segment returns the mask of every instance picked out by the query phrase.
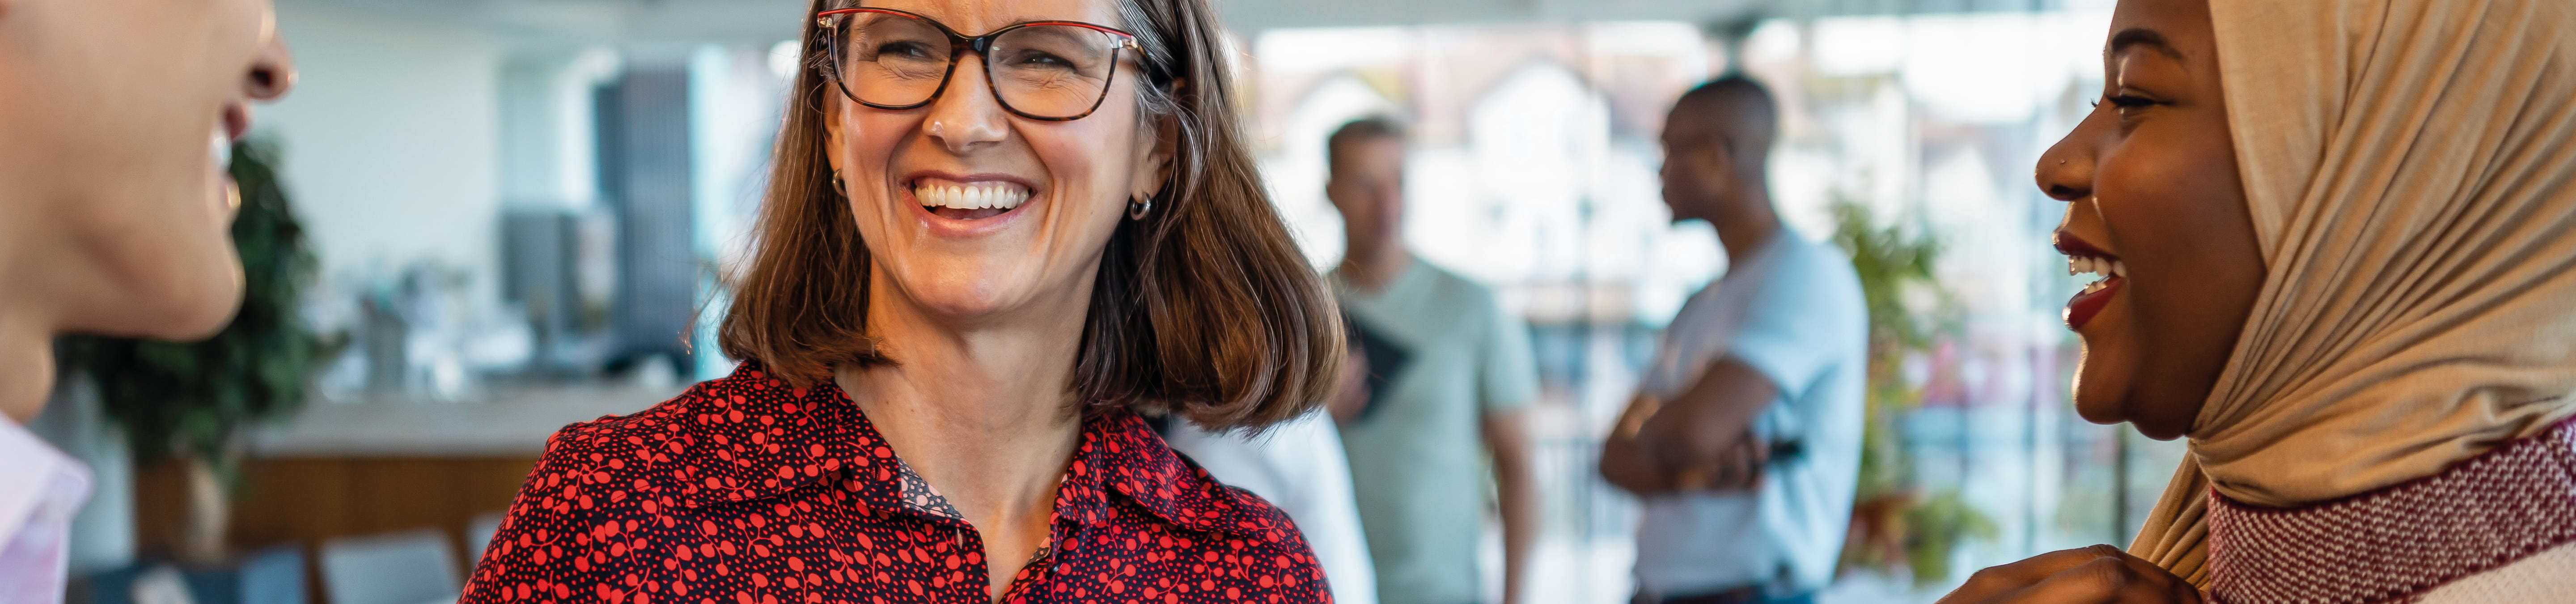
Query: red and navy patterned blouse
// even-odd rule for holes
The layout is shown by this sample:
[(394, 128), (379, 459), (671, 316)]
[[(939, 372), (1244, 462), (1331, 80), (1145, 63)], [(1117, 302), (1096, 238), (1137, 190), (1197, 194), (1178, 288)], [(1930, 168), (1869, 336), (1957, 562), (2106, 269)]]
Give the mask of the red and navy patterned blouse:
[[(532, 602), (723, 604), (842, 603), (990, 603), (980, 535), (895, 455), (847, 396), (833, 384), (792, 389), (748, 363), (729, 377), (701, 384), (642, 413), (570, 425), (552, 437), (466, 588), (462, 603)], [(1061, 480), (1050, 541), (1010, 583), (1003, 602), (1280, 603), (1329, 602), (1325, 579), (1307, 544), (1283, 513), (1245, 490), (1222, 485), (1172, 450), (1135, 415), (1121, 409), (1084, 420), (1080, 446)]]

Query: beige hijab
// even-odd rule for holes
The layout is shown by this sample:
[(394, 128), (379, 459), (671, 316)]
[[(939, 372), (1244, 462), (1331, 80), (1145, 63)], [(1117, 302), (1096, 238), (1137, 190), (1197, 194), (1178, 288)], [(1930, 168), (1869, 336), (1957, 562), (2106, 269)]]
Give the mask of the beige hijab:
[(2430, 474), (2576, 413), (2576, 223), (2576, 3), (2569, 0), (2210, 0), (2234, 141), (2268, 276), (2228, 365), (2189, 433), (2191, 450), (2130, 550), (2200, 584), (2207, 585), (2205, 516), (2209, 489), (2250, 505), (2291, 506), (2361, 493)]

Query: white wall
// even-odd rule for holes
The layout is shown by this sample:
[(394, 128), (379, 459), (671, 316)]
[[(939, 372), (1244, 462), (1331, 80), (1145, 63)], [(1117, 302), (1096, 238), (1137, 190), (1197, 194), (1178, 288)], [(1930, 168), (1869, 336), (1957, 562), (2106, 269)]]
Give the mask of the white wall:
[(478, 275), (473, 290), (493, 292), (499, 195), (499, 92), (503, 45), (481, 33), (452, 26), (392, 20), (303, 1), (279, 2), (279, 22), (302, 72), (297, 87), (285, 101), (261, 109), (258, 130), (282, 143), (284, 178), (318, 250), (326, 277), (336, 280), (384, 273), (427, 258)]

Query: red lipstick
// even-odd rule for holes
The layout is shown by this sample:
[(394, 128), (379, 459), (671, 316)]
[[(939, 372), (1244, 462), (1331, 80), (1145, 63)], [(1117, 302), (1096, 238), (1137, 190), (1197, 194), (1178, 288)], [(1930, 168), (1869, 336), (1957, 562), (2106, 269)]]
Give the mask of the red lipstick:
[[(2063, 311), (2063, 320), (2070, 330), (2080, 330), (2106, 307), (2125, 279), (2117, 275), (2108, 275), (2103, 279), (2087, 286), (2072, 297)], [(2116, 262), (2118, 257), (2068, 232), (2061, 230), (2054, 233), (2052, 239), (2055, 249), (2072, 258), (2087, 258), (2106, 263)]]
[(2063, 312), (2063, 319), (2070, 330), (2080, 330), (2109, 303), (2112, 294), (2123, 282), (2123, 278), (2113, 277), (2100, 282), (2100, 287), (2081, 292), (2072, 297)]

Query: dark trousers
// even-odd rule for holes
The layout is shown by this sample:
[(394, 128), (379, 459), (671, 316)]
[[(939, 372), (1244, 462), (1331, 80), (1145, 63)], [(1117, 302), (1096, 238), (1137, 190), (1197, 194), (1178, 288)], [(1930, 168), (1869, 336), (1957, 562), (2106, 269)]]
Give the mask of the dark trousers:
[(1640, 592), (1632, 600), (1632, 604), (1812, 604), (1814, 599), (1812, 593), (1780, 598), (1766, 598), (1759, 587), (1743, 587), (1722, 591), (1691, 595), (1654, 598)]

